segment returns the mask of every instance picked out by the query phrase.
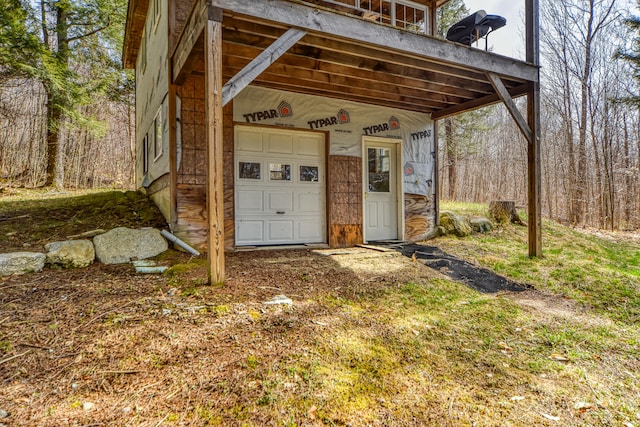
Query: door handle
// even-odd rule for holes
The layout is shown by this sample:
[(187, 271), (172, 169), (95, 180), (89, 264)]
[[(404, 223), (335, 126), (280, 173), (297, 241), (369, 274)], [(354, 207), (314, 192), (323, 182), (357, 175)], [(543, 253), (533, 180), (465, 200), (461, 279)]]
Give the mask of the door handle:
[(277, 211), (276, 213), (280, 215), (285, 214), (285, 211)]

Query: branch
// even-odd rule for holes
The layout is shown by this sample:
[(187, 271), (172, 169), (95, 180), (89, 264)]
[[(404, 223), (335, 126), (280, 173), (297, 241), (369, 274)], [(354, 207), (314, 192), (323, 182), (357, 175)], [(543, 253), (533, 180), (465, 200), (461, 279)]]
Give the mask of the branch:
[(108, 23), (106, 26), (100, 27), (97, 28), (87, 33), (72, 37), (67, 38), (66, 41), (69, 42), (73, 42), (73, 41), (88, 37), (97, 33), (109, 27)]

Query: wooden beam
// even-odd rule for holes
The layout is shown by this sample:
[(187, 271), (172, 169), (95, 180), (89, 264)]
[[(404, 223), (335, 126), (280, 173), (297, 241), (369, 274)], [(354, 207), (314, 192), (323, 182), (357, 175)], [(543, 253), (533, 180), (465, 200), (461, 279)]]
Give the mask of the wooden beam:
[(222, 96), (223, 107), (248, 85), (259, 75), (263, 72), (272, 64), (278, 60), (281, 56), (301, 39), (305, 36), (306, 32), (295, 28), (291, 28), (261, 53), (237, 74), (224, 85)]
[[(480, 98), (452, 107), (438, 111), (432, 113), (432, 119), (438, 120), (465, 112), (474, 110), (481, 107), (495, 104), (501, 101), (501, 98), (496, 94), (493, 94)], [(526, 94), (531, 90), (532, 86), (531, 84), (523, 84), (508, 91), (512, 97), (518, 97)]]
[[(542, 257), (541, 192), (540, 117), (540, 84), (537, 78), (533, 83), (533, 88), (528, 94), (528, 122), (532, 132), (532, 137), (528, 144), (527, 156), (528, 162), (528, 217), (529, 257)], [(540, 36), (539, 19), (539, 0), (526, 0), (525, 10), (526, 22), (526, 60), (538, 68), (540, 62), (540, 53), (539, 40)]]
[[(357, 41), (333, 38), (328, 34), (321, 35), (309, 33), (300, 43), (291, 49), (291, 53), (300, 56), (305, 56), (328, 62), (392, 73), (407, 76), (416, 76), (427, 81), (441, 81), (454, 87), (489, 93), (494, 92), (487, 80), (484, 70), (474, 70), (466, 69), (458, 64), (444, 64), (410, 54), (399, 52), (394, 52), (374, 46), (369, 46)], [(277, 24), (267, 23), (275, 26), (257, 23), (253, 19), (236, 15), (232, 17), (225, 16), (224, 26), (230, 30), (225, 33), (225, 41), (232, 41), (242, 44), (265, 48), (268, 41), (263, 38), (277, 38), (282, 30), (278, 28)], [(516, 83), (523, 83), (522, 79)]]
[(437, 34), (437, 27), (438, 23), (437, 16), (437, 6), (433, 3), (429, 5), (429, 22), (430, 22), (428, 35), (432, 36), (436, 36)]
[[(170, 217), (168, 220), (172, 232), (177, 222), (177, 142), (177, 124), (176, 85), (169, 83), (168, 102), (168, 117), (167, 119), (169, 127), (169, 164), (170, 194), (169, 200), (170, 204)], [(171, 68), (169, 64), (167, 68)]]
[(439, 150), (438, 146), (439, 144), (438, 134), (439, 130), (439, 123), (436, 119), (433, 122), (434, 154), (434, 165), (437, 167), (434, 167), (434, 181), (433, 185), (434, 191), (434, 200), (435, 214), (434, 222), (435, 226), (440, 226), (440, 198), (441, 190), (439, 184), (440, 180), (438, 164)]
[(207, 174), (208, 267), (209, 284), (223, 283), (225, 277), (224, 246), (224, 226), (223, 143), (222, 72), (222, 21), (207, 20), (204, 37), (205, 55), (205, 94), (206, 112), (207, 158), (208, 163)]
[(502, 82), (499, 76), (494, 73), (488, 72), (487, 76), (495, 89), (498, 95), (505, 105), (508, 111), (518, 126), (528, 142), (531, 142), (532, 138), (532, 132), (527, 122), (518, 109), (513, 99)]
[(192, 10), (181, 32), (171, 57), (173, 83), (182, 84), (190, 72), (195, 62), (191, 54), (194, 47), (197, 43), (208, 20), (208, 9), (207, 0), (199, 0), (194, 2)]
[[(324, 86), (311, 84), (308, 80), (290, 77), (285, 77), (265, 72), (258, 77), (254, 82), (257, 85), (287, 91), (345, 100), (346, 99), (356, 102), (385, 106), (392, 108), (408, 110), (408, 111), (429, 112), (433, 111), (423, 102), (396, 95), (389, 94), (386, 97), (382, 98), (369, 90), (357, 87), (349, 87), (345, 85), (330, 85)], [(239, 70), (225, 66), (225, 77), (235, 74)]]
[(532, 81), (539, 78), (537, 67), (520, 61), (432, 37), (415, 34), (384, 25), (376, 25), (361, 19), (317, 9), (290, 1), (278, 0), (263, 0), (258, 2), (242, 0), (209, 0), (212, 5), (234, 13), (247, 15), (257, 20), (277, 22), (292, 27), (296, 27), (311, 33), (319, 33), (326, 37), (339, 38), (358, 43), (364, 46), (373, 46), (382, 50), (400, 53), (417, 58), (427, 58), (441, 63), (474, 70), (483, 70), (497, 73), (526, 81)]
[[(274, 64), (254, 81), (267, 80), (274, 82), (278, 80), (288, 84), (296, 83), (302, 86), (308, 86), (329, 91), (342, 91), (346, 93), (358, 94), (370, 97), (374, 100), (378, 98), (384, 98), (418, 104), (423, 104), (433, 109), (440, 109), (448, 107), (452, 104), (443, 100), (435, 100), (433, 95), (428, 92), (423, 92), (418, 89), (413, 89), (386, 83), (381, 79), (377, 84), (339, 75), (334, 75), (318, 72), (311, 69), (303, 69), (285, 66), (281, 64)], [(237, 69), (244, 61), (226, 56), (225, 66), (227, 70)]]
[[(369, 87), (375, 87), (379, 85), (389, 85), (397, 87), (399, 91), (408, 90), (421, 97), (448, 104), (455, 105), (466, 101), (477, 96), (477, 93), (463, 89), (453, 90), (444, 86), (428, 81), (356, 67), (325, 62), (312, 58), (288, 54), (284, 54), (275, 65), (284, 70), (299, 69), (312, 70), (317, 73), (322, 73), (334, 77), (356, 79)], [(259, 49), (244, 45), (228, 46), (225, 40), (225, 58), (237, 57), (242, 58), (254, 58)], [(272, 66), (268, 71), (274, 71)]]

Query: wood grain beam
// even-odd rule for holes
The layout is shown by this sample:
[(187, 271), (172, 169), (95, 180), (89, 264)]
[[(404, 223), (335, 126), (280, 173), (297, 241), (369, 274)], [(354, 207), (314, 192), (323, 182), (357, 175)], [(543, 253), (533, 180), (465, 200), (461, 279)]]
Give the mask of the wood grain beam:
[(532, 132), (525, 119), (518, 109), (513, 99), (502, 82), (499, 76), (493, 73), (488, 72), (487, 75), (498, 95), (505, 105), (508, 111), (518, 126), (528, 142), (531, 143), (532, 139)]
[[(363, 68), (435, 82), (440, 82), (453, 87), (491, 94), (493, 90), (483, 70), (468, 70), (449, 64), (443, 64), (431, 61), (424, 58), (418, 58), (397, 53), (392, 53), (349, 41), (332, 39), (325, 35), (321, 36), (308, 34), (303, 41), (290, 50), (292, 54), (310, 57), (326, 62)], [(252, 21), (246, 21), (236, 17), (225, 17), (225, 27), (229, 29), (225, 34), (225, 41), (264, 48), (271, 42), (262, 38), (276, 38), (283, 30), (277, 27), (272, 27)], [(509, 88), (513, 83), (506, 79), (504, 84)], [(517, 80), (516, 85), (523, 82)]]
[[(312, 90), (316, 93), (325, 93), (329, 96), (335, 97), (342, 96), (342, 99), (351, 99), (355, 96), (361, 102), (377, 105), (384, 100), (386, 105), (396, 105), (396, 108), (402, 108), (414, 111), (432, 111), (441, 108), (443, 104), (428, 102), (416, 96), (407, 96), (396, 93), (384, 92), (349, 81), (341, 81), (337, 79), (326, 80), (325, 85), (308, 75), (306, 78), (302, 75), (295, 73), (285, 75), (278, 73), (273, 73), (268, 70), (260, 75), (254, 82), (257, 84), (268, 83), (281, 85), (281, 89), (301, 93), (309, 93), (308, 90)], [(233, 67), (227, 62), (224, 68), (225, 79), (239, 71), (241, 67)]]
[(367, 21), (353, 17), (316, 9), (300, 4), (282, 0), (264, 0), (257, 2), (241, 0), (209, 0), (211, 5), (234, 13), (246, 15), (256, 20), (275, 22), (334, 39), (341, 39), (367, 47), (374, 47), (378, 50), (390, 53), (402, 53), (408, 57), (418, 58), (428, 58), (433, 61), (452, 66), (465, 68), (471, 70), (488, 71), (526, 81), (533, 81), (538, 79), (537, 67), (517, 60), (431, 37), (415, 34), (384, 25), (375, 25)]
[[(540, 86), (539, 79), (533, 82), (532, 88), (528, 95), (528, 124), (532, 131), (532, 137), (529, 142), (527, 151), (528, 175), (528, 217), (529, 257), (542, 257), (541, 186), (540, 107)], [(539, 0), (525, 0), (526, 32), (526, 60), (537, 67), (540, 63), (540, 49), (539, 45), (540, 35), (539, 12)]]
[[(499, 95), (494, 93), (459, 105), (438, 111), (432, 113), (432, 119), (438, 120), (449, 117), (486, 106), (492, 105), (501, 102)], [(508, 91), (513, 98), (527, 94), (533, 85), (530, 84), (524, 84)]]
[(191, 54), (194, 47), (197, 44), (208, 21), (209, 8), (206, 0), (197, 0), (194, 4), (191, 12), (187, 20), (179, 37), (174, 50), (171, 55), (172, 73), (171, 75), (174, 83), (181, 84), (186, 78), (193, 67), (194, 60)]
[(222, 97), (223, 107), (248, 85), (259, 75), (275, 62), (289, 49), (305, 36), (306, 32), (297, 29), (291, 28), (278, 38), (275, 42), (265, 49), (255, 58), (227, 82), (223, 88)]
[[(369, 81), (349, 76), (318, 72), (312, 69), (298, 68), (276, 63), (269, 67), (265, 74), (280, 78), (281, 81), (298, 82), (302, 85), (306, 85), (320, 89), (347, 91), (352, 88), (361, 92), (369, 94), (373, 99), (382, 98), (395, 99), (399, 101), (403, 99), (418, 104), (423, 104), (433, 109), (442, 109), (456, 104), (452, 102), (448, 102), (427, 91), (390, 84), (381, 79), (377, 82)], [(234, 57), (227, 55), (225, 59), (225, 67), (239, 69), (246, 63), (246, 59)]]
[[(448, 86), (425, 78), (429, 77), (429, 73), (407, 73), (407, 67), (393, 67), (393, 73), (380, 71), (378, 64), (368, 64), (358, 59), (341, 63), (324, 61), (313, 57), (301, 55), (299, 47), (294, 47), (291, 52), (284, 55), (279, 59), (278, 63), (289, 67), (304, 68), (330, 74), (356, 78), (375, 84), (379, 82), (383, 82), (401, 87), (429, 92), (431, 99), (453, 104), (460, 103), (478, 96), (478, 93), (491, 93), (489, 85), (482, 85), (483, 92), (473, 91), (463, 87)], [(231, 56), (244, 57), (255, 57), (260, 48), (243, 44), (230, 43), (225, 34), (225, 57)]]
[(208, 20), (205, 29), (205, 85), (207, 152), (207, 224), (208, 246), (208, 269), (209, 283), (214, 284), (221, 283), (225, 280), (224, 226), (224, 195), (223, 172), (224, 163), (223, 148), (222, 70), (222, 23), (214, 20)]

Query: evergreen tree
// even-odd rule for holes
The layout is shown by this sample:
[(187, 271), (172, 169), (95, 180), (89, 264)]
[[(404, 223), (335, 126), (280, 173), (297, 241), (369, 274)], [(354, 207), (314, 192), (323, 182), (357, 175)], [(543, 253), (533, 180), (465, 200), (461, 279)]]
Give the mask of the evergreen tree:
[[(624, 21), (629, 30), (635, 34), (635, 36), (631, 41), (631, 50), (623, 49), (619, 49), (616, 57), (625, 61), (632, 67), (634, 78), (639, 85), (640, 83), (640, 16), (632, 16)], [(640, 108), (640, 95), (636, 95), (624, 98), (621, 101), (635, 106)], [(638, 2), (638, 6), (640, 9), (640, 0)]]
[(0, 74), (1, 82), (11, 78), (22, 77), (32, 77), (38, 74), (38, 64), (41, 57), (41, 46), (30, 25), (29, 14), (25, 5), (19, 0), (0, 0)]
[(118, 58), (121, 51), (123, 29), (126, 16), (126, 0), (41, 0), (41, 42), (48, 53), (46, 65), (47, 73), (43, 81), (47, 96), (47, 169), (45, 185), (64, 186), (64, 173), (60, 147), (60, 131), (62, 126), (70, 121), (76, 124), (97, 128), (95, 121), (79, 114), (78, 107), (90, 103), (93, 97), (110, 89), (123, 86), (120, 82), (126, 79)]
[(38, 3), (21, 0), (0, 0), (0, 78), (6, 79), (19, 77), (35, 79), (41, 83), (47, 95), (46, 107), (47, 115), (47, 165), (45, 185), (64, 186), (64, 165), (60, 143), (60, 133), (63, 126), (82, 126), (96, 133), (105, 129), (100, 123), (82, 114), (82, 107), (90, 104), (103, 95), (118, 99), (123, 91), (130, 93), (132, 77), (123, 70), (120, 61), (127, 6), (126, 0), (42, 0)]

